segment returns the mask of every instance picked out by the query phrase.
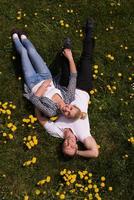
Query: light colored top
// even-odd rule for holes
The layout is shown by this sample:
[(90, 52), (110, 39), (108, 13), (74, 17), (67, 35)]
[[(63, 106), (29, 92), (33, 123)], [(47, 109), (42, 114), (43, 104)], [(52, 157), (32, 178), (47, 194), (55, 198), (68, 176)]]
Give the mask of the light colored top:
[[(60, 90), (55, 87), (53, 82), (51, 79), (50, 86), (49, 85), (43, 96), (44, 97), (48, 97), (46, 98), (52, 99), (52, 97), (54, 94), (58, 94), (58, 95), (62, 97), (60, 98), (63, 98)], [(42, 81), (37, 84), (32, 88), (32, 92), (35, 93), (42, 84), (44, 81)]]
[[(63, 133), (65, 128), (70, 128), (76, 137), (78, 141), (83, 142), (87, 137), (91, 136), (90, 131), (90, 127), (88, 115), (87, 115), (85, 119), (77, 119), (79, 120), (68, 119), (61, 115), (55, 122), (53, 122), (49, 120), (44, 126), (44, 127), (49, 134), (55, 137), (62, 138), (64, 138), (64, 133)], [(76, 99), (70, 104), (76, 105), (80, 107), (81, 107), (82, 111), (87, 113), (89, 97), (88, 93), (85, 92), (81, 90), (76, 89), (75, 97)]]
[(88, 93), (82, 90), (78, 89), (76, 89), (75, 92), (75, 100), (71, 102), (71, 105), (75, 105), (82, 111), (80, 112), (84, 112), (87, 113), (88, 109), (88, 104), (90, 97)]
[[(24, 88), (25, 94), (22, 95), (25, 97), (39, 110), (47, 117), (50, 117), (55, 116), (61, 113), (61, 112), (58, 105), (50, 99), (46, 97), (41, 96), (41, 97), (36, 96), (26, 84), (24, 84)], [(59, 83), (57, 79), (53, 79), (54, 84), (57, 89), (59, 89), (62, 95), (63, 99), (66, 104), (69, 104), (74, 100), (75, 96), (76, 83), (77, 77), (77, 73), (70, 73), (69, 82), (68, 86), (66, 87), (60, 86)]]
[(53, 122), (49, 120), (44, 126), (44, 127), (49, 134), (55, 137), (62, 138), (64, 138), (64, 133), (63, 133), (65, 128), (70, 128), (75, 136), (76, 136), (77, 140), (83, 143), (84, 140), (89, 136), (91, 136), (90, 132), (90, 128), (88, 114), (85, 119), (80, 119), (73, 121), (75, 120), (65, 118), (64, 116), (61, 116), (59, 119), (54, 122)]

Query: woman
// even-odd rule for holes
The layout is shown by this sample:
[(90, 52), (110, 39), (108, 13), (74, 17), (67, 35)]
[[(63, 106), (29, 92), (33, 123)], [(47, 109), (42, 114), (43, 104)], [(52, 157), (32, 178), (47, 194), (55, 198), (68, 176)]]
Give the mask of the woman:
[(74, 100), (75, 93), (77, 73), (76, 68), (72, 54), (71, 50), (69, 49), (64, 49), (63, 53), (64, 57), (68, 60), (70, 71), (69, 82), (67, 87), (62, 87), (54, 82), (51, 73), (48, 68), (46, 64), (36, 50), (32, 43), (27, 39), (26, 35), (20, 33), (22, 32), (19, 31), (15, 31), (12, 35), (12, 39), (17, 51), (21, 57), (21, 61), (25, 80), (26, 84), (25, 89), (26, 93), (24, 96), (28, 99), (47, 117), (51, 117), (61, 113), (67, 117), (67, 118), (71, 118), (75, 119), (80, 118), (82, 114), (80, 110), (77, 106), (69, 104)]
[[(71, 156), (77, 155), (88, 158), (93, 157), (98, 157), (99, 153), (96, 141), (95, 140), (91, 135), (88, 115), (85, 116), (85, 119), (81, 120), (81, 119), (74, 120), (68, 119), (63, 116), (59, 116), (57, 120), (53, 122), (44, 117), (36, 108), (36, 115), (40, 123), (51, 136), (61, 138), (63, 139), (62, 151), (64, 155)], [(83, 42), (83, 50), (79, 64), (77, 65), (78, 73), (77, 84), (77, 88), (75, 91), (75, 100), (71, 103), (80, 107), (83, 112), (87, 113), (89, 98), (88, 92), (92, 88), (91, 69), (91, 62), (92, 54), (94, 46), (94, 41), (92, 38), (92, 30), (93, 26), (91, 22), (88, 20), (86, 24), (85, 34), (85, 38)], [(60, 84), (65, 86), (68, 84), (69, 78), (69, 68), (68, 63), (64, 58), (64, 57), (59, 54), (58, 54), (54, 63), (52, 64), (55, 66), (61, 67)], [(85, 149), (81, 150), (82, 149), (79, 149), (77, 142), (79, 141), (84, 145)]]

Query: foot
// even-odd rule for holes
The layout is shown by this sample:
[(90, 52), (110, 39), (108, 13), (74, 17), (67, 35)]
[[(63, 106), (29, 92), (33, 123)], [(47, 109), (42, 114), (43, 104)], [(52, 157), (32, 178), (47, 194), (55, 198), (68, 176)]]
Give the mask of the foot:
[(13, 36), (15, 34), (19, 35), (19, 29), (13, 28), (11, 31), (11, 36)]
[(11, 30), (11, 36), (16, 33), (19, 37), (20, 39), (22, 34), (23, 35), (27, 36), (27, 33), (25, 31), (18, 29), (15, 28)]
[(66, 38), (65, 38), (63, 46), (63, 49), (71, 49), (72, 45), (71, 39), (68, 37)]

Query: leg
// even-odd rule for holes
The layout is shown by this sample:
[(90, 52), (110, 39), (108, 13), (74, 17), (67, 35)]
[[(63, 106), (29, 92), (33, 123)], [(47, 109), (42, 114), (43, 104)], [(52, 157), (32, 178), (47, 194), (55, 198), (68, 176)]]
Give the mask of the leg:
[(62, 53), (63, 52), (59, 52), (56, 56), (53, 62), (50, 67), (51, 67), (51, 71), (54, 76), (56, 77), (57, 74), (59, 79), (59, 84), (62, 86), (67, 86), (69, 81), (69, 74), (70, 76), (69, 65), (68, 60), (66, 59)]
[(46, 64), (36, 50), (32, 43), (29, 41), (25, 35), (21, 35), (21, 41), (24, 46), (27, 50), (29, 58), (30, 58), (31, 62), (33, 65), (37, 73), (44, 79), (52, 79), (51, 73)]
[(19, 54), (21, 58), (22, 67), (25, 81), (27, 85), (30, 89), (40, 81), (41, 81), (39, 75), (38, 76), (34, 69), (30, 61), (28, 56), (27, 51), (21, 43), (19, 39), (17, 34), (13, 34), (13, 41), (15, 45), (16, 49)]
[(77, 88), (78, 88), (87, 92), (89, 92), (89, 91), (92, 87), (92, 79), (91, 66), (91, 62), (94, 45), (94, 42), (93, 37), (92, 39), (90, 35), (86, 35), (86, 36), (83, 42), (83, 50), (78, 66), (78, 73), (77, 84)]

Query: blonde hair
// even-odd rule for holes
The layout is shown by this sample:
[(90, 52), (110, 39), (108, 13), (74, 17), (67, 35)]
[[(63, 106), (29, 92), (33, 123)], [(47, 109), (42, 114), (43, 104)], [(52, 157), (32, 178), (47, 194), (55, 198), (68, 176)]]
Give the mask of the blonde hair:
[(85, 119), (87, 114), (88, 113), (82, 112), (81, 111), (76, 105), (73, 105), (77, 110), (73, 118), (74, 119)]

